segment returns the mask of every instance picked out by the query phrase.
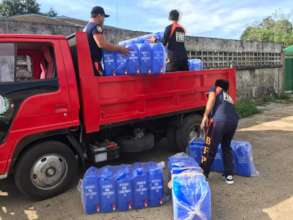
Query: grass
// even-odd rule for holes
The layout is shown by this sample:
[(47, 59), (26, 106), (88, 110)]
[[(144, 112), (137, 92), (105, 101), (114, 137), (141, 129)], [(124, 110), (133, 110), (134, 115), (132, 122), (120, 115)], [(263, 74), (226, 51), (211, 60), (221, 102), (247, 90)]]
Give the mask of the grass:
[(256, 114), (260, 112), (257, 107), (255, 100), (249, 99), (241, 99), (243, 100), (238, 100), (236, 104), (236, 110), (241, 118), (249, 117), (250, 116)]
[(266, 105), (272, 102), (279, 103), (290, 103), (293, 101), (291, 97), (287, 94), (283, 93), (279, 94), (281, 95), (267, 96), (260, 99), (241, 99), (237, 101), (236, 106), (236, 110), (241, 118), (243, 118), (248, 117), (261, 112), (257, 107), (258, 106)]

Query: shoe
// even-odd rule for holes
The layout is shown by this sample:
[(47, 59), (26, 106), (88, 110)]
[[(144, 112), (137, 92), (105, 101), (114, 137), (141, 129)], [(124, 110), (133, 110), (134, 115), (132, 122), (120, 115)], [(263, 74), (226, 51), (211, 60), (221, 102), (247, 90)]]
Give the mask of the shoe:
[(225, 182), (229, 185), (230, 185), (234, 184), (234, 180), (232, 175), (227, 175), (229, 176), (225, 176)]

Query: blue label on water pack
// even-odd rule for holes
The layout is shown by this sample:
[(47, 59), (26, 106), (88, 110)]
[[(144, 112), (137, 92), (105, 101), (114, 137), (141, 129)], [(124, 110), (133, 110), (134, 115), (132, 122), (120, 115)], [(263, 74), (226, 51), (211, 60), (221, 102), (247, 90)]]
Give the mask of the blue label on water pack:
[(140, 66), (140, 73), (144, 74), (148, 74), (151, 73), (152, 65), (152, 50), (149, 44), (147, 43), (145, 43), (139, 46)]
[(107, 76), (111, 76), (115, 73), (116, 67), (116, 54), (113, 52), (104, 51), (103, 56), (104, 71), (104, 75)]
[(159, 74), (159, 73), (163, 72), (165, 63), (165, 49), (163, 45), (164, 44), (158, 43), (154, 43), (156, 44), (151, 44), (152, 52), (152, 73), (155, 74)]
[(127, 56), (124, 55), (120, 53), (117, 53), (116, 58), (116, 67), (115, 74), (118, 75), (125, 75), (127, 72)]
[(137, 45), (135, 44), (131, 44), (126, 46), (129, 50), (129, 53), (127, 63), (127, 74), (132, 75), (134, 75), (139, 74), (140, 70), (139, 59), (139, 50)]
[(84, 211), (87, 214), (91, 214), (96, 213), (99, 206), (99, 192), (97, 183), (98, 181), (98, 173), (97, 175), (98, 170), (94, 167), (90, 167), (85, 174), (81, 185), (81, 192), (82, 200)]

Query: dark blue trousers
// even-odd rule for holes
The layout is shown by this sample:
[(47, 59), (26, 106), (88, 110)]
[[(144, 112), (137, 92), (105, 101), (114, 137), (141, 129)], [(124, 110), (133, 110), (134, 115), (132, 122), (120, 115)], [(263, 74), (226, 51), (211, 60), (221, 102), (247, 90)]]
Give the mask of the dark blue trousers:
[(213, 162), (216, 154), (218, 145), (221, 144), (223, 155), (224, 174), (225, 176), (229, 175), (233, 175), (233, 169), (234, 171), (233, 162), (233, 156), (231, 148), (231, 142), (235, 133), (236, 129), (237, 129), (238, 121), (234, 122), (224, 122), (213, 121), (210, 125), (207, 130), (205, 140), (205, 146), (203, 149), (202, 159), (201, 162), (201, 166), (203, 170), (206, 177), (208, 177)]

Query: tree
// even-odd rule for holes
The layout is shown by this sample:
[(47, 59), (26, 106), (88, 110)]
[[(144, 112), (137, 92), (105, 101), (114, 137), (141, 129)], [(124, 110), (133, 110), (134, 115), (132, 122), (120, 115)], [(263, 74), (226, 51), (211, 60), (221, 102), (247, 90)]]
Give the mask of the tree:
[(245, 31), (243, 32), (241, 36), (241, 40), (258, 41), (269, 42), (273, 42), (280, 43), (286, 46), (293, 44), (293, 25), (289, 20), (289, 19), (282, 17), (278, 17), (274, 18), (271, 16), (264, 19), (258, 24), (251, 26), (247, 27)]
[(48, 11), (47, 16), (52, 17), (56, 17), (58, 15), (56, 11), (52, 8), (50, 8), (49, 13)]
[(0, 15), (3, 16), (12, 16), (16, 15), (29, 14), (33, 13), (38, 14), (40, 13), (40, 5), (35, 1), (37, 0), (3, 0), (1, 4), (0, 5)]
[(52, 17), (56, 17), (57, 16), (57, 12), (52, 8), (50, 8), (49, 12), (45, 13), (41, 13), (40, 10), (40, 4), (35, 0), (3, 0), (1, 4), (0, 2), (0, 16), (12, 16), (16, 15), (33, 14), (41, 14)]

